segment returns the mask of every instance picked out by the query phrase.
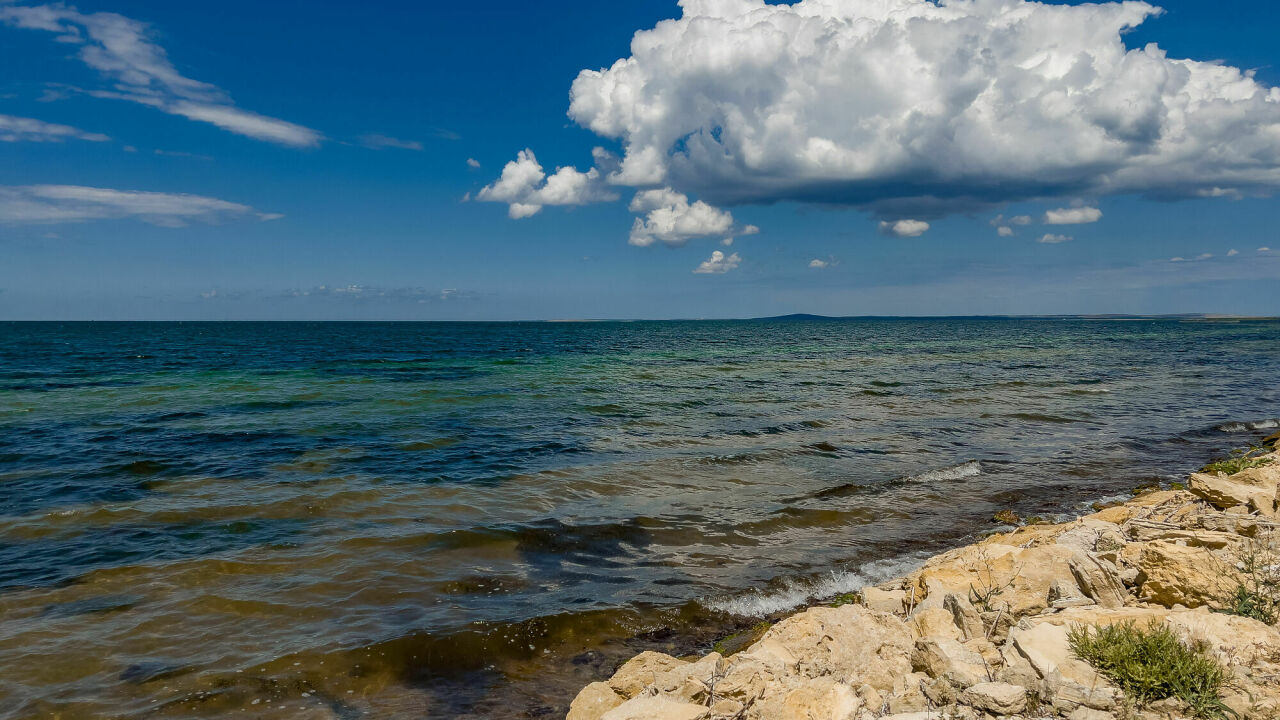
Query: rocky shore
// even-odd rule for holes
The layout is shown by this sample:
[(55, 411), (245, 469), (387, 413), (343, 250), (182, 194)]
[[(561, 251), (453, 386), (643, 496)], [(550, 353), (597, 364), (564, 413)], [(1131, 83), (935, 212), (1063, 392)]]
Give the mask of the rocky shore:
[[(1030, 524), (933, 557), (911, 575), (860, 592), (832, 606), (812, 607), (776, 623), (740, 653), (686, 659), (647, 651), (624, 663), (609, 680), (590, 684), (573, 701), (567, 720), (917, 720), (1063, 717), (1072, 720), (1167, 720), (1196, 717), (1280, 718), (1280, 630), (1275, 626), (1280, 594), (1280, 456), (1274, 435), (1260, 452), (1206, 468), (1172, 490), (1154, 491), (1064, 524)], [(1102, 659), (1080, 649), (1090, 637)], [(1103, 636), (1104, 627), (1126, 630)]]

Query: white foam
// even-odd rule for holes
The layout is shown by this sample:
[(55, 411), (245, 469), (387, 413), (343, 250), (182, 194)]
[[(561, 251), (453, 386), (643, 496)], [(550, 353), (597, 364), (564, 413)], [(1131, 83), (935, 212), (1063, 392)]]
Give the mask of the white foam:
[(1217, 430), (1224, 432), (1234, 433), (1267, 429), (1280, 428), (1280, 419), (1274, 418), (1251, 422), (1235, 422), (1225, 423), (1216, 427)]
[(923, 553), (916, 553), (904, 557), (870, 562), (854, 571), (841, 570), (832, 572), (826, 577), (813, 580), (788, 580), (783, 588), (762, 592), (756, 591), (734, 597), (703, 600), (702, 604), (710, 609), (745, 617), (763, 617), (792, 610), (803, 605), (859, 590), (909, 573), (922, 565), (927, 555)]
[(941, 468), (905, 478), (908, 482), (945, 482), (979, 475), (982, 470), (980, 461), (974, 460), (957, 465)]

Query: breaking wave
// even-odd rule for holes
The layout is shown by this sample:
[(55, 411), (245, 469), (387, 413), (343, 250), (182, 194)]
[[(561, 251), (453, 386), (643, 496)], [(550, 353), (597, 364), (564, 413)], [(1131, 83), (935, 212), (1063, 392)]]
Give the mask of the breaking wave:
[(915, 475), (903, 478), (903, 482), (915, 482), (926, 483), (952, 481), (979, 475), (982, 471), (981, 463), (975, 459), (956, 465), (928, 471)]
[(744, 617), (765, 617), (789, 611), (811, 603), (828, 599), (842, 594), (856, 592), (866, 587), (908, 574), (921, 566), (929, 553), (918, 552), (896, 558), (870, 562), (853, 571), (844, 570), (832, 571), (828, 576), (805, 580), (787, 579), (782, 587), (725, 598), (705, 599), (700, 604), (712, 610)]
[(1272, 418), (1251, 422), (1233, 422), (1225, 423), (1216, 427), (1217, 431), (1232, 433), (1253, 431), (1269, 429), (1280, 428), (1280, 418)]

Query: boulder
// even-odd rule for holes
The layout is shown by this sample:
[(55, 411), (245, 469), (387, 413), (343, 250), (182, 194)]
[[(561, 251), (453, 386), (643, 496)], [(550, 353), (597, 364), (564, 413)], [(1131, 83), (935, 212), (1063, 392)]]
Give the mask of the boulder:
[(966, 647), (951, 637), (931, 637), (918, 640), (912, 657), (912, 664), (914, 669), (931, 677), (945, 680), (955, 687), (961, 689), (989, 681), (988, 667), (982, 655)]
[(1115, 707), (1119, 692), (1086, 663), (1074, 657), (1070, 650), (1067, 627), (1046, 622), (1035, 623), (1024, 621), (1010, 631), (1009, 642), (1028, 662), (1042, 681), (1043, 694), (1059, 712), (1070, 712), (1081, 706), (1102, 710), (1108, 710)]
[(685, 662), (666, 654), (650, 651), (645, 651), (628, 660), (607, 682), (610, 688), (625, 698), (633, 698), (647, 687), (653, 684), (658, 676), (686, 664)]
[(600, 720), (705, 720), (710, 717), (710, 709), (704, 706), (672, 700), (658, 695), (645, 695), (629, 700), (602, 715)]
[[(858, 605), (845, 605), (838, 608), (815, 607), (779, 622), (746, 651), (750, 656), (776, 658), (775, 667), (789, 664), (801, 676), (815, 678), (829, 675), (835, 680), (857, 686), (866, 683), (879, 690), (893, 689), (894, 681), (911, 671), (910, 657), (914, 644), (910, 630), (903, 620), (891, 614), (873, 611)], [(785, 662), (787, 658), (793, 658), (793, 664)]]
[(1207, 549), (1182, 545), (1172, 541), (1154, 541), (1149, 543), (1133, 544), (1125, 548), (1125, 559), (1138, 570), (1139, 598), (1167, 607), (1182, 605), (1189, 608), (1220, 605), (1234, 590), (1239, 580), (1239, 573), (1233, 566)]
[(972, 686), (961, 693), (960, 701), (964, 703), (997, 715), (1010, 715), (1022, 712), (1027, 706), (1027, 690), (1023, 687), (1006, 683), (987, 682)]
[(700, 703), (708, 697), (711, 687), (723, 670), (724, 658), (718, 653), (714, 652), (695, 662), (681, 665), (656, 676), (652, 686), (668, 697), (685, 701)]
[(948, 594), (962, 595), (980, 612), (1003, 610), (1014, 619), (1045, 610), (1049, 605), (1049, 591), (1055, 580), (1072, 577), (1069, 564), (1078, 551), (1070, 546), (1047, 544), (1026, 548), (997, 544), (982, 544), (948, 552), (931, 559), (910, 580), (917, 585), (917, 598), (924, 598), (919, 607), (943, 605)]
[(986, 637), (988, 629), (978, 612), (964, 595), (952, 593), (945, 595), (942, 606), (951, 612), (955, 626), (959, 627), (965, 640), (982, 637)]
[(753, 711), (753, 716), (769, 720), (854, 720), (862, 706), (862, 701), (852, 687), (830, 678), (816, 678), (764, 699)]
[(869, 609), (881, 612), (897, 614), (905, 612), (907, 608), (907, 593), (900, 588), (887, 590), (875, 587), (866, 587), (861, 591), (863, 598), (863, 604)]
[(1086, 552), (1078, 552), (1067, 564), (1079, 588), (1091, 599), (1104, 607), (1112, 608), (1124, 606), (1128, 593), (1114, 565)]
[(777, 676), (769, 665), (748, 653), (741, 653), (733, 657), (723, 676), (719, 678), (715, 684), (714, 693), (717, 698), (726, 698), (743, 705), (749, 705), (765, 695), (777, 682)]
[(624, 703), (625, 699), (614, 691), (606, 682), (595, 682), (588, 685), (575, 697), (570, 706), (566, 720), (600, 720), (604, 714)]
[(1247, 470), (1228, 476), (1221, 474), (1194, 473), (1190, 477), (1188, 487), (1192, 493), (1220, 509), (1225, 509), (1239, 505), (1244, 505), (1266, 517), (1273, 518), (1277, 517), (1276, 506), (1277, 486), (1280, 482), (1280, 467), (1273, 466)]
[(963, 633), (956, 623), (952, 612), (944, 607), (933, 606), (918, 610), (909, 619), (910, 626), (914, 634), (919, 638), (938, 636), (947, 637), (957, 640), (963, 640)]

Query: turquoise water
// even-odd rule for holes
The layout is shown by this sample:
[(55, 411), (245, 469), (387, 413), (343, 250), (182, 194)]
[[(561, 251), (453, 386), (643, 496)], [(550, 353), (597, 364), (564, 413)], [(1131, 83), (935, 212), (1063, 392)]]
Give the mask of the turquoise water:
[(977, 319), (492, 324), (0, 323), (0, 718), (287, 717), (544, 717), (561, 713), (574, 692), (637, 650), (702, 651), (726, 629), (893, 574), (924, 555), (992, 529), (991, 514), (1007, 507), (1026, 515), (1070, 512), (1139, 484), (1177, 479), (1209, 458), (1274, 431), (1280, 412), (1280, 321)]

